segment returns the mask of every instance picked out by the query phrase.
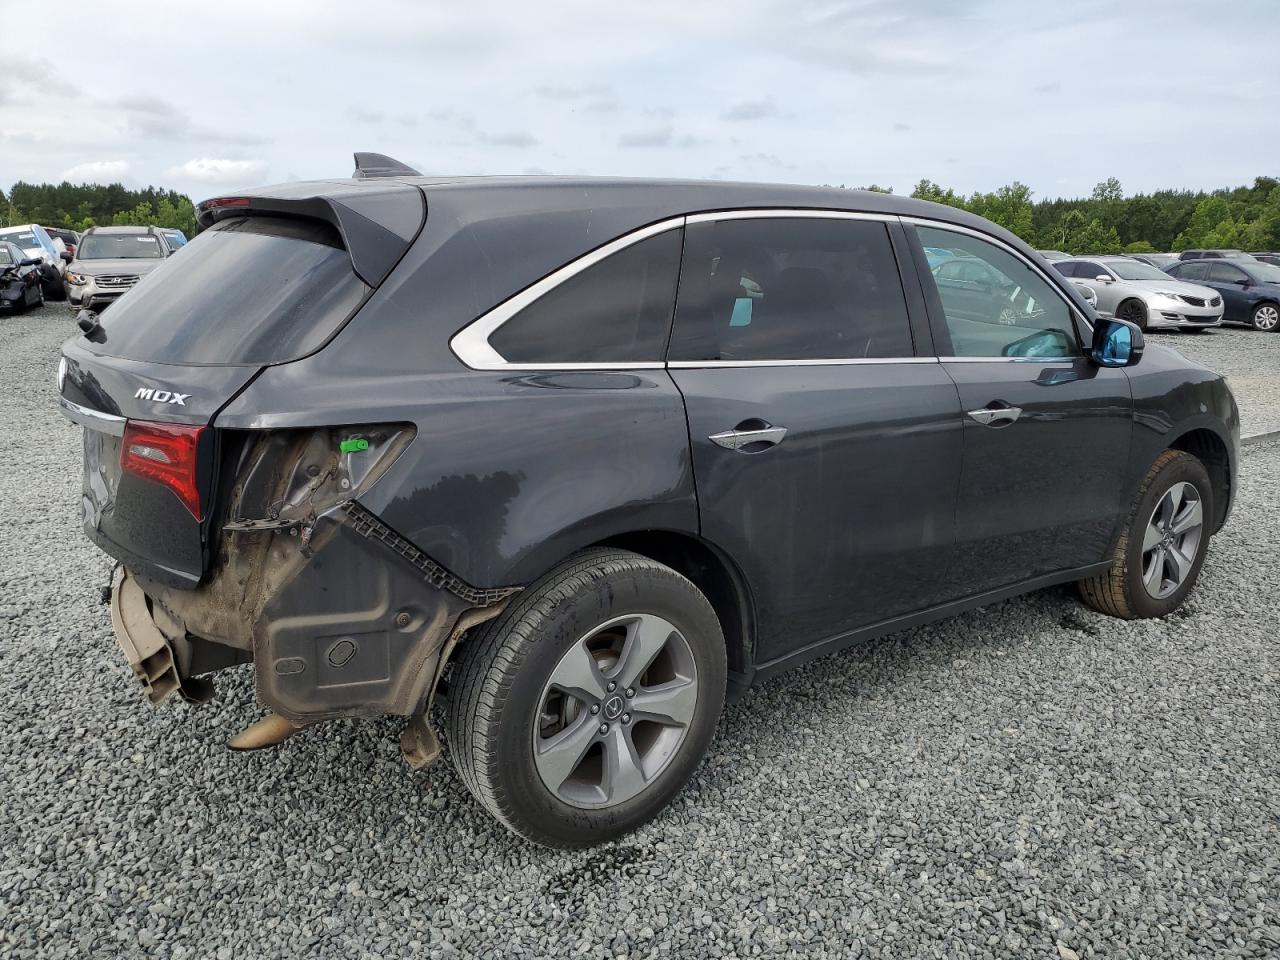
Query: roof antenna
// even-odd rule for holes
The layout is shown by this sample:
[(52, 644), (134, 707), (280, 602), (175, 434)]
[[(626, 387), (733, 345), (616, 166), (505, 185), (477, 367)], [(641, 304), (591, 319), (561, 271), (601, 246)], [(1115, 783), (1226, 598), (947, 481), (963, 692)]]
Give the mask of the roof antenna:
[(367, 152), (354, 152), (355, 169), (352, 175), (354, 179), (372, 179), (405, 176), (422, 176), (418, 171), (394, 159), (379, 153)]

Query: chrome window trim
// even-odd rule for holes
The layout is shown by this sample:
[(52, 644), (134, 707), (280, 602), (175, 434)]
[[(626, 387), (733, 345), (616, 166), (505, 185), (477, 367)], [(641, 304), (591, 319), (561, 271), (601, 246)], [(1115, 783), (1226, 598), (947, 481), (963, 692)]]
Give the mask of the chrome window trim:
[(76, 424), (114, 436), (123, 436), (126, 423), (126, 417), (108, 414), (79, 405), (60, 396), (59, 402), (60, 411), (67, 419)]
[(900, 220), (897, 215), (851, 211), (830, 210), (818, 208), (749, 208), (693, 214), (686, 216), (686, 223), (690, 225), (700, 223), (728, 220), (785, 218), (790, 219), (823, 219), (877, 221), (888, 223)]
[(940, 362), (938, 357), (895, 357), (887, 358), (813, 359), (767, 360), (718, 360), (696, 361), (668, 361), (666, 367), (673, 369), (693, 369), (716, 368), (797, 366), (840, 366), (863, 365), (893, 365), (927, 363), (931, 364)]
[(661, 369), (664, 365), (662, 361), (627, 363), (521, 363), (509, 362), (490, 345), (488, 338), (517, 313), (568, 280), (604, 259), (641, 241), (665, 232), (683, 227), (687, 218), (681, 216), (664, 220), (625, 234), (566, 264), (496, 306), (466, 326), (450, 339), (450, 348), (463, 363), (472, 369), (494, 371), (517, 370)]
[(993, 356), (942, 356), (938, 358), (941, 363), (982, 363), (1005, 362), (1048, 364), (1060, 363), (1071, 364), (1078, 360), (1083, 359), (1083, 355), (1066, 357)]
[[(1058, 280), (1066, 281), (1068, 279), (1060, 275), (1055, 279), (1044, 266), (1038, 264), (1005, 241), (988, 233), (968, 227), (944, 221), (912, 216), (901, 216), (901, 222), (915, 226), (920, 226), (968, 235), (985, 241), (1006, 251), (1040, 274), (1054, 292), (1064, 302), (1073, 318), (1083, 322), (1086, 329), (1092, 332), (1094, 326), (1070, 299), (1058, 284)], [(1081, 356), (1087, 355), (1087, 347), (1081, 343)], [(1076, 260), (1081, 258), (1068, 258)]]
[[(491, 346), (488, 338), (516, 314), (577, 274), (636, 243), (672, 229), (678, 229), (690, 224), (745, 219), (800, 218), (896, 222), (902, 219), (896, 215), (810, 208), (749, 208), (685, 215), (664, 220), (625, 234), (564, 265), (490, 310), (457, 332), (448, 342), (452, 351), (468, 368), (480, 371), (636, 370), (709, 365), (713, 362), (660, 361), (576, 363), (566, 362), (533, 363), (508, 361)], [(729, 366), (832, 365), (880, 361), (824, 359), (820, 360), (716, 361), (714, 365)], [(936, 358), (914, 358), (907, 358), (913, 362), (936, 362)], [(884, 362), (903, 362), (888, 357)]]

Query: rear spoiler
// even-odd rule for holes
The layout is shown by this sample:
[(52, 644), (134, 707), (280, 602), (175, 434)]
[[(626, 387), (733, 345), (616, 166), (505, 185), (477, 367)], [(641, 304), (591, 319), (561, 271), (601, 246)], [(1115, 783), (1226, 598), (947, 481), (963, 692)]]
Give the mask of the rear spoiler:
[(213, 198), (200, 203), (197, 208), (197, 227), (202, 230), (223, 219), (260, 214), (316, 219), (331, 224), (339, 232), (350, 256), (354, 271), (368, 286), (377, 287), (406, 252), (422, 228), (426, 214), (424, 193), (416, 186), (386, 179), (370, 179), (357, 182), (297, 183), (265, 188), (243, 195)]

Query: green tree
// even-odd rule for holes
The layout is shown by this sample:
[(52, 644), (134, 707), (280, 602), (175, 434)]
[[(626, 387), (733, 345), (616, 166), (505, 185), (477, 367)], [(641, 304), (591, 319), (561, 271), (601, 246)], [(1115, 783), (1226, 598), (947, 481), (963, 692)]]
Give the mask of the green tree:
[(1009, 185), (1003, 186), (992, 193), (975, 193), (966, 205), (969, 210), (1004, 227), (1025, 240), (1031, 240), (1033, 232), (1033, 212), (1031, 200), (1032, 191), (1024, 184), (1017, 181)]
[(965, 200), (949, 188), (944, 188), (928, 179), (921, 179), (910, 194), (912, 198), (930, 201), (961, 208), (965, 207)]

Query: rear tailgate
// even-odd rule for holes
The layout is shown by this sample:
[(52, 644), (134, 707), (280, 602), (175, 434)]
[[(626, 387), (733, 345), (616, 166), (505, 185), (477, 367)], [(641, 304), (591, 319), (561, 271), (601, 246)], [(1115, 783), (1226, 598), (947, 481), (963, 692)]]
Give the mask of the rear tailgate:
[[(133, 569), (176, 587), (195, 586), (205, 569), (205, 528), (209, 519), (218, 449), (215, 431), (206, 428), (217, 411), (253, 378), (259, 366), (175, 366), (94, 355), (74, 340), (65, 344), (60, 369), (62, 410), (70, 419), (83, 426), (84, 476), (81, 505), (84, 530), (101, 548)], [(122, 467), (122, 448), (128, 424), (158, 424), (201, 429), (194, 437), (193, 481), (198, 499), (195, 511), (176, 486)], [(161, 453), (174, 462), (181, 458)], [(136, 429), (130, 434), (138, 446)]]
[(405, 184), (380, 183), (365, 187), (321, 184), (337, 196), (304, 196), (303, 184), (201, 205), (204, 231), (103, 313), (98, 327), (65, 343), (59, 373), (62, 412), (84, 427), (83, 521), (88, 536), (133, 571), (179, 588), (197, 586), (209, 569), (209, 546), (221, 518), (215, 516), (222, 463), (238, 453), (241, 436), (216, 429), (216, 416), (264, 367), (295, 360), (321, 349), (359, 309), (407, 249), (426, 216), (421, 191)]

